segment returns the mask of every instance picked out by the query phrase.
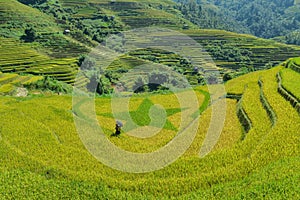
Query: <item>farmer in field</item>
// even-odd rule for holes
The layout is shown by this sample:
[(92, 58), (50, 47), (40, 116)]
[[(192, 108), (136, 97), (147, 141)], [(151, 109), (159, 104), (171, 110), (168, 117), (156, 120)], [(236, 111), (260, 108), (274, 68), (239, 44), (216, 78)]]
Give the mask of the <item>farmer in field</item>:
[(116, 123), (115, 131), (116, 129), (115, 136), (119, 136), (121, 133), (121, 127), (123, 126), (122, 122), (118, 121)]

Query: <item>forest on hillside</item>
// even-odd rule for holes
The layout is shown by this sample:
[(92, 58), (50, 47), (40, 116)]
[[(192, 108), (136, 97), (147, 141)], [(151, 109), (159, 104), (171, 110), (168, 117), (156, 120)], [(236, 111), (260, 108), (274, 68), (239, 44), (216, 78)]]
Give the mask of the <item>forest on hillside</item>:
[(300, 6), (293, 0), (288, 0), (284, 1), (280, 0), (264, 0), (266, 1), (254, 0), (249, 1), (247, 0), (229, 0), (225, 1), (219, 0), (174, 0), (179, 3), (178, 7), (187, 19), (198, 25), (202, 28), (210, 28), (223, 29), (236, 32), (252, 34), (259, 37), (268, 38), (274, 38), (282, 42), (300, 45)]
[[(188, 20), (202, 28), (217, 29), (226, 30), (241, 33), (245, 33), (254, 35), (258, 37), (267, 38), (272, 38), (278, 41), (286, 43), (300, 45), (300, 5), (294, 0), (264, 0), (266, 1), (254, 0), (249, 1), (247, 0), (229, 0), (225, 1), (219, 0), (173, 0), (178, 4), (174, 7), (181, 11), (182, 15)], [(19, 0), (21, 3), (35, 5), (47, 2), (46, 0)], [(94, 39), (102, 42), (103, 36), (93, 34), (95, 35)]]

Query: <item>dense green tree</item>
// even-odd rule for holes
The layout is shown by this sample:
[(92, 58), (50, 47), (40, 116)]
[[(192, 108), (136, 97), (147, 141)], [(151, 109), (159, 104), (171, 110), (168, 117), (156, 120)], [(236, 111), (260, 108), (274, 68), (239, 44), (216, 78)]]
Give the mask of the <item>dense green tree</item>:
[(106, 94), (110, 94), (112, 91), (111, 84), (108, 79), (102, 76), (98, 76), (97, 73), (93, 73), (89, 79), (90, 79), (90, 81), (87, 85), (87, 88), (89, 92), (92, 92), (101, 95)]
[(292, 32), (286, 35), (285, 38), (286, 43), (291, 44), (293, 44), (300, 45), (300, 30), (298, 30), (293, 32)]
[(40, 4), (45, 2), (48, 0), (19, 0), (19, 2), (20, 2), (27, 5), (32, 4), (30, 5), (36, 4)]
[(148, 86), (149, 86), (149, 90), (151, 91), (155, 91), (159, 89), (160, 87), (169, 82), (169, 77), (168, 73), (156, 71), (152, 71), (154, 72), (150, 73), (148, 77), (149, 81)]
[(146, 92), (148, 88), (146, 81), (142, 78), (144, 77), (139, 76), (135, 81), (133, 86), (132, 88), (135, 94), (136, 93)]
[(25, 86), (29, 89), (33, 89), (46, 90), (58, 93), (71, 93), (72, 91), (72, 86), (63, 82), (61, 82), (57, 80), (47, 76), (43, 78), (43, 79), (36, 82), (30, 84)]
[(93, 70), (95, 67), (96, 63), (95, 59), (90, 57), (86, 55), (82, 55), (79, 57), (78, 64), (81, 68), (81, 70)]
[(26, 33), (20, 38), (27, 42), (31, 42), (35, 41), (36, 37), (37, 39), (37, 34), (34, 28), (30, 27), (32, 28), (29, 28), (25, 29), (24, 33)]

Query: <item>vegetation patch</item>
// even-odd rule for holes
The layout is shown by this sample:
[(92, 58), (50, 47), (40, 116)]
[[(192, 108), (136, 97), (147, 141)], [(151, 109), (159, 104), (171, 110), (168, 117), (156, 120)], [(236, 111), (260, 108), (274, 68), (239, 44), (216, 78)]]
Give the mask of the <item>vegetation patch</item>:
[(243, 134), (241, 139), (244, 140), (246, 136), (246, 134), (250, 131), (252, 127), (252, 123), (249, 117), (244, 109), (242, 105), (243, 103), (243, 95), (242, 97), (238, 97), (239, 99), (237, 106), (237, 115), (240, 122), (243, 128), (244, 134)]
[(13, 95), (15, 94), (18, 87), (25, 87), (29, 85), (27, 84), (32, 84), (37, 82), (38, 81), (43, 79), (43, 77), (39, 76), (20, 75), (16, 74), (0, 73), (0, 94), (3, 95)]
[(258, 82), (260, 89), (260, 100), (263, 105), (263, 106), (265, 109), (271, 121), (273, 127), (274, 126), (276, 125), (277, 117), (273, 109), (270, 105), (264, 94), (264, 87), (263, 87), (264, 85), (262, 81), (260, 79)]
[(285, 89), (285, 87), (283, 87), (282, 82), (282, 78), (280, 73), (277, 74), (278, 86), (278, 91), (286, 100), (290, 102), (290, 103), (298, 112), (299, 114), (300, 112), (300, 102), (292, 93)]

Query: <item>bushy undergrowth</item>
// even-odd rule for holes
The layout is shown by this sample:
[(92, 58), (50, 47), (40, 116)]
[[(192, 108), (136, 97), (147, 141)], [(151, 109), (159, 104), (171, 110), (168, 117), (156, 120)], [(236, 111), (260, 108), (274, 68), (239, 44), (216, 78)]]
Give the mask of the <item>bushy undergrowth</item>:
[(41, 90), (46, 91), (48, 90), (56, 93), (60, 93), (71, 94), (73, 88), (72, 87), (72, 86), (49, 77), (45, 77), (41, 80), (39, 80), (36, 82), (27, 84), (25, 87), (31, 90)]

